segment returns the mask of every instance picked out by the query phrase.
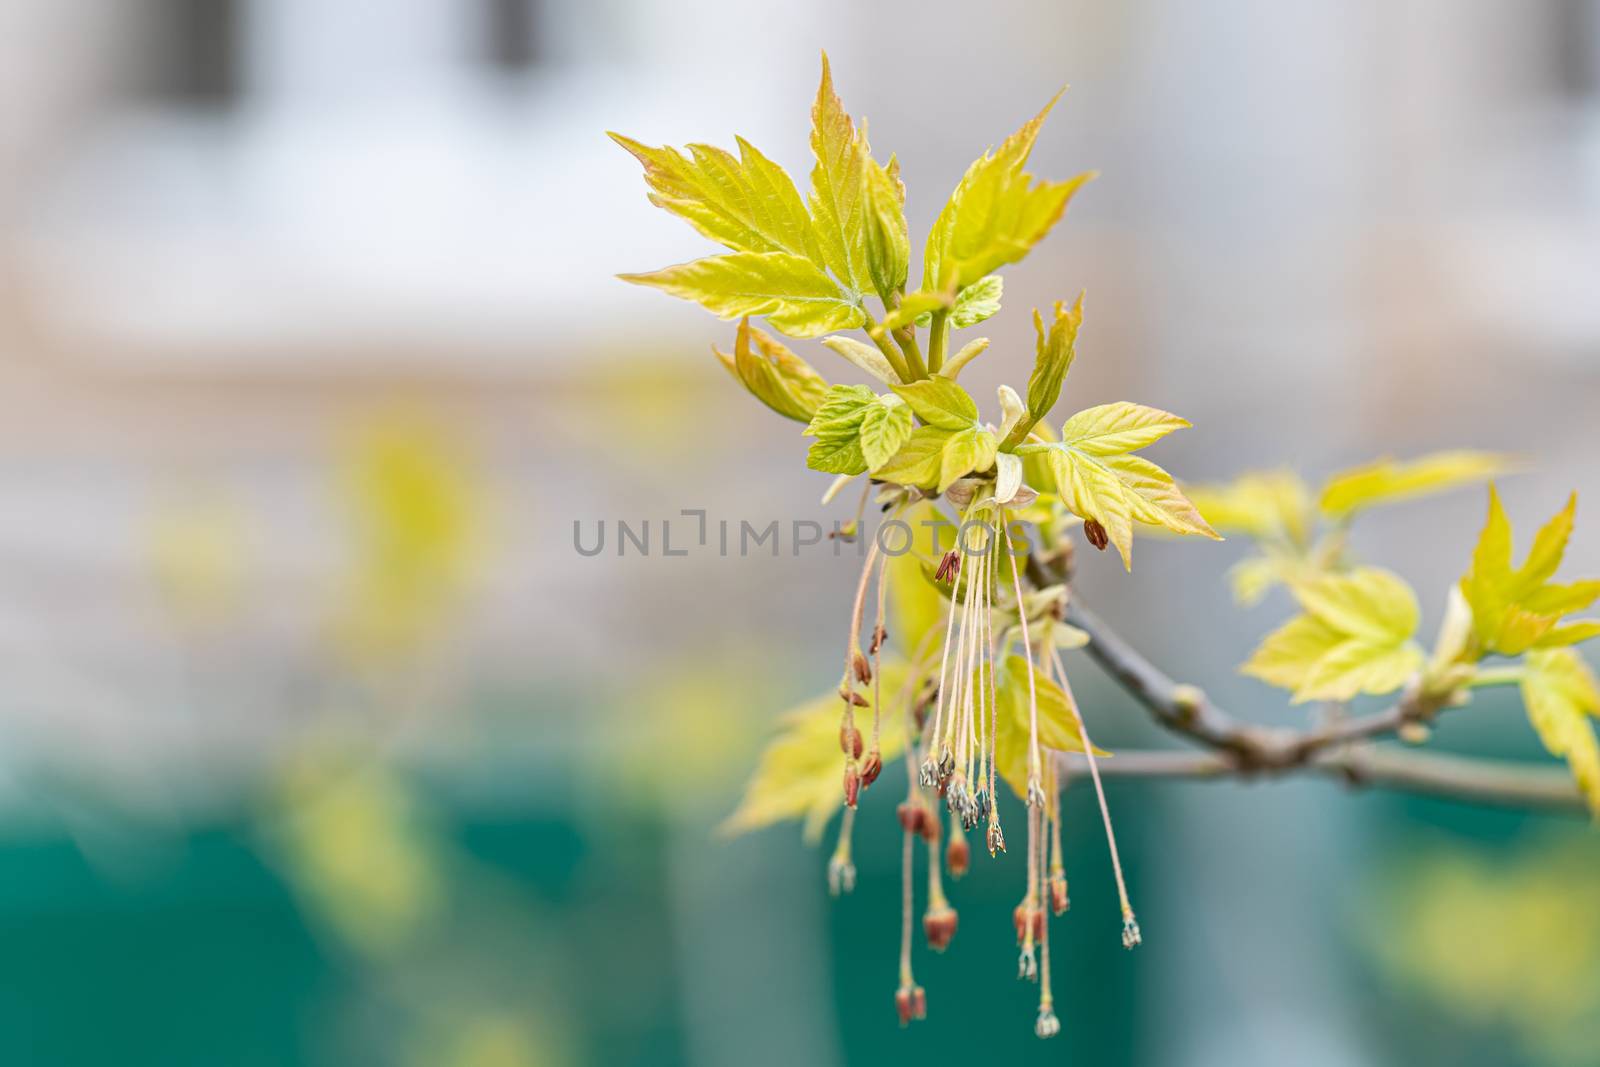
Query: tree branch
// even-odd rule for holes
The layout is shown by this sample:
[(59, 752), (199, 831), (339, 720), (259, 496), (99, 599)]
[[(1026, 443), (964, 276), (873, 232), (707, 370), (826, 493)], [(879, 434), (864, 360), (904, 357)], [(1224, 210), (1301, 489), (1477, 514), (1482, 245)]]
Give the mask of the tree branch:
[[(1370, 786), (1443, 796), (1501, 806), (1532, 808), (1579, 814), (1587, 810), (1577, 789), (1565, 771), (1535, 765), (1404, 750), (1364, 743), (1396, 732), (1409, 724), (1429, 723), (1443, 704), (1413, 689), (1384, 711), (1343, 719), (1304, 731), (1246, 723), (1215, 704), (1198, 689), (1175, 682), (1075, 599), (1069, 601), (1066, 621), (1089, 635), (1086, 651), (1107, 674), (1146, 707), (1161, 726), (1201, 745), (1209, 751), (1125, 752), (1100, 764), (1105, 776), (1181, 779), (1251, 778), (1304, 772), (1337, 778), (1353, 786)], [(1086, 769), (1081, 755), (1061, 755), (1061, 767), (1070, 774)]]

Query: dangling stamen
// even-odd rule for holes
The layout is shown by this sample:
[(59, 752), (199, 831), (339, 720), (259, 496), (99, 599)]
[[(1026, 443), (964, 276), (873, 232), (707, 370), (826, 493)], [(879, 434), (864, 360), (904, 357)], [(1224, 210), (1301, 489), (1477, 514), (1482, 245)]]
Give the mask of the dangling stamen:
[(934, 951), (942, 952), (947, 948), (957, 929), (957, 913), (950, 906), (942, 887), (939, 840), (935, 834), (927, 840), (928, 858), (928, 904), (923, 919), (925, 935), (929, 945)]
[(828, 863), (827, 875), (830, 894), (836, 896), (854, 891), (856, 871), (851, 858), (851, 847), (855, 810), (854, 806), (846, 806), (843, 811), (836, 847)]
[(1025, 897), (1014, 911), (1013, 917), (1021, 950), (1019, 955), (1018, 978), (1035, 979), (1037, 974), (1035, 947), (1043, 917), (1042, 910), (1038, 905), (1038, 824), (1042, 808), (1031, 805), (1027, 810), (1028, 828), (1027, 878)]
[[(1043, 806), (1043, 793), (1041, 783), (1041, 768), (1042, 762), (1038, 731), (1038, 717), (1036, 688), (1034, 678), (1029, 628), (1018, 568), (1015, 555), (1008, 552), (1023, 644), (1024, 660), (1029, 665), (1028, 676), (1030, 726), (1029, 775), (1027, 793), (1027, 802), (1030, 807)], [(1000, 516), (1004, 527), (1004, 511)]]
[(957, 568), (951, 591), (951, 602), (947, 620), (944, 644), (942, 649), (938, 691), (936, 697), (935, 712), (931, 731), (926, 735), (929, 739), (922, 764), (921, 785), (932, 786), (938, 781), (940, 760), (937, 739), (941, 737), (944, 719), (944, 710), (949, 694), (948, 670), (961, 586), (962, 568)]
[(854, 721), (855, 708), (865, 700), (855, 692), (855, 683), (864, 683), (871, 674), (871, 670), (859, 647), (861, 625), (867, 589), (879, 552), (878, 538), (874, 538), (863, 567), (853, 605), (843, 676), (839, 690), (845, 706), (840, 729), (840, 745), (845, 757), (844, 788), (846, 807), (854, 808), (862, 782), (857, 763), (862, 751), (861, 734)]
[[(995, 691), (995, 670), (999, 670), (995, 655), (994, 602), (994, 590), (990, 589), (989, 609), (984, 615), (984, 654), (989, 660), (989, 751), (986, 756), (989, 763), (989, 812), (989, 828), (986, 833), (986, 842), (989, 847), (989, 857), (1005, 852), (1005, 835), (1000, 828), (1000, 793), (995, 792), (995, 739), (998, 729), (997, 713), (998, 703)], [(994, 572), (994, 553), (990, 553), (989, 570)], [(1006, 553), (1010, 548), (1010, 544), (1006, 544)]]
[[(899, 806), (898, 812), (903, 832), (901, 873), (902, 881), (902, 909), (899, 983), (894, 998), (901, 1026), (908, 1026), (912, 1020), (925, 1018), (925, 993), (915, 982), (912, 970), (912, 931), (914, 904), (914, 841), (920, 834), (922, 817), (927, 814), (923, 809), (912, 764), (917, 755), (918, 743), (913, 724), (913, 710), (908, 700), (903, 698), (901, 702), (904, 709), (903, 723), (907, 782), (907, 801)], [(908, 696), (914, 681), (914, 677), (908, 677), (906, 689)], [(918, 664), (926, 646), (925, 640), (916, 660)]]
[(869, 787), (881, 773), (883, 763), (880, 750), (881, 730), (881, 652), (886, 636), (884, 625), (886, 609), (886, 591), (890, 567), (886, 565), (879, 567), (875, 626), (869, 646), (870, 666), (873, 688), (873, 711), (870, 749), (861, 769), (862, 787)]
[[(1051, 988), (1049, 929), (1048, 918), (1040, 908), (1040, 1002), (1035, 1027), (1036, 1036), (1043, 1040), (1056, 1035), (1060, 1029), (1060, 1023), (1053, 1010), (1053, 1000)], [(1041, 872), (1043, 865), (1043, 843), (1041, 839)], [(1048, 814), (1041, 809), (1041, 817), (1048, 818)], [(1041, 885), (1041, 894), (1045, 888)]]
[(1059, 769), (1055, 760), (1046, 763), (1047, 788), (1051, 799), (1049, 814), (1051, 833), (1051, 854), (1049, 870), (1048, 895), (1052, 912), (1059, 916), (1071, 908), (1067, 881), (1065, 876), (1061, 838), (1063, 783), (1066, 777), (1065, 768)]
[(1119, 896), (1123, 923), (1122, 943), (1129, 951), (1141, 944), (1142, 936), (1129, 899), (1108, 807), (1097, 765), (1094, 749), (1057, 650), (1051, 648), (1057, 679), (1065, 694), (1083, 742), (1086, 757), (1102, 816)]

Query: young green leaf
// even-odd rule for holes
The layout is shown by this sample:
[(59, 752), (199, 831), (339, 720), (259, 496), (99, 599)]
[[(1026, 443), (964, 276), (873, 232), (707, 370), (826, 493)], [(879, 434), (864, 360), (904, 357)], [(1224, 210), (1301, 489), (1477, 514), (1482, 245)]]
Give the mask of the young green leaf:
[(985, 471), (994, 464), (996, 452), (996, 442), (993, 435), (979, 427), (973, 427), (953, 433), (946, 442), (941, 455), (939, 479), (936, 488), (939, 493), (945, 492), (955, 481), (972, 473)]
[(914, 430), (914, 419), (910, 408), (893, 395), (876, 398), (863, 414), (859, 432), (860, 449), (869, 471), (883, 466), (895, 455)]
[[(949, 322), (953, 328), (964, 329), (977, 324), (991, 317), (1000, 310), (1003, 290), (1003, 278), (999, 275), (992, 273), (960, 291), (951, 307)], [(915, 319), (917, 327), (926, 328), (931, 325), (932, 312), (924, 312)]]
[(1546, 748), (1551, 754), (1566, 760), (1593, 815), (1600, 820), (1600, 746), (1588, 717), (1600, 715), (1600, 685), (1593, 674), (1572, 649), (1534, 651), (1528, 655), (1521, 683), (1521, 690), (1528, 717)]
[(712, 347), (719, 360), (761, 401), (780, 415), (803, 422), (812, 418), (828, 389), (828, 383), (801, 358), (763, 331), (750, 326), (746, 319), (741, 321), (736, 338), (735, 352), (731, 356)]
[(821, 80), (812, 113), (811, 145), (816, 162), (811, 173), (810, 210), (825, 262), (842, 284), (857, 293), (866, 292), (872, 284), (867, 244), (868, 206), (864, 201), (867, 189), (866, 156), (853, 124), (834, 89), (829, 61), (823, 54)]
[(1072, 416), (1062, 427), (1062, 443), (1092, 456), (1116, 456), (1148, 446), (1175, 430), (1192, 426), (1187, 420), (1165, 411), (1127, 402), (1118, 402), (1089, 408)]
[(942, 458), (946, 443), (954, 436), (953, 431), (929, 425), (915, 428), (901, 448), (881, 467), (874, 471), (874, 477), (882, 481), (931, 489), (938, 485), (942, 467)]
[(1419, 617), (1415, 596), (1402, 579), (1379, 568), (1361, 568), (1348, 574), (1323, 575), (1291, 587), (1304, 612), (1266, 637), (1240, 672), (1293, 691), (1294, 704), (1314, 700), (1345, 701), (1360, 693), (1381, 694), (1398, 690), (1416, 674), (1423, 662), (1423, 651), (1412, 639)]
[(1072, 195), (1093, 176), (1087, 173), (1062, 183), (1037, 182), (1023, 169), (1044, 120), (1060, 95), (994, 151), (972, 163), (935, 222), (925, 245), (923, 289), (930, 291), (962, 290), (1004, 265), (1019, 261), (1046, 235), (1063, 214)]
[(669, 147), (652, 148), (613, 132), (608, 135), (642, 163), (652, 203), (689, 221), (701, 234), (734, 250), (758, 253), (780, 251), (807, 258), (820, 268), (824, 265), (811, 221), (792, 180), (782, 169), (741, 138), (738, 159), (721, 149), (705, 145), (689, 145), (689, 157)]
[(807, 467), (827, 473), (850, 475), (863, 473), (869, 468), (859, 441), (861, 427), (868, 411), (877, 405), (877, 398), (869, 387), (856, 385), (835, 385), (829, 389), (803, 434), (816, 438), (808, 452)]
[(914, 413), (927, 424), (949, 430), (964, 430), (972, 427), (978, 422), (978, 410), (971, 396), (954, 381), (937, 376), (904, 385), (892, 386), (894, 392), (904, 399)]
[(900, 298), (897, 304), (884, 318), (873, 332), (878, 337), (891, 331), (931, 316), (931, 312), (951, 306), (951, 299), (947, 294), (918, 290)]
[(1600, 580), (1586, 580), (1563, 585), (1549, 583), (1558, 568), (1574, 523), (1576, 492), (1571, 495), (1565, 508), (1540, 529), (1521, 569), (1511, 569), (1512, 529), (1495, 487), (1490, 483), (1488, 517), (1473, 553), (1470, 568), (1459, 584), (1472, 613), (1479, 651), (1514, 656), (1533, 648), (1562, 646), (1594, 636), (1597, 628), (1584, 619), (1567, 626), (1558, 626), (1565, 614), (1584, 608), (1600, 597)]
[(742, 253), (705, 258), (648, 273), (619, 275), (620, 280), (656, 288), (680, 298), (694, 301), (724, 319), (764, 315), (774, 328), (792, 337), (809, 338), (833, 331), (860, 327), (866, 317), (855, 296), (842, 291), (838, 285), (809, 260), (784, 252)]
[(1324, 486), (1320, 502), (1321, 510), (1332, 519), (1345, 519), (1368, 507), (1412, 498), (1486, 480), (1513, 468), (1512, 457), (1494, 453), (1473, 451), (1450, 451), (1426, 455), (1405, 463), (1387, 457), (1334, 475)]
[(1110, 544), (1117, 546), (1126, 568), (1130, 570), (1134, 520), (1177, 532), (1221, 539), (1163, 468), (1128, 454), (1189, 423), (1169, 413), (1131, 404), (1110, 404), (1080, 412), (1064, 423), (1061, 441), (1023, 444), (1014, 449), (1018, 455), (1042, 457), (1062, 502), (1075, 514), (1103, 526)]

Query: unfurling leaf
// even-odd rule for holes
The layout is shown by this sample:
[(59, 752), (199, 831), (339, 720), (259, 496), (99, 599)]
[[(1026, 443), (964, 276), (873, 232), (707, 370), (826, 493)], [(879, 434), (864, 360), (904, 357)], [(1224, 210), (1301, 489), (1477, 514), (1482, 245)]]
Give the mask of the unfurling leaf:
[(1138, 405), (1121, 403), (1099, 406), (1076, 414), (1064, 424), (1060, 442), (1023, 444), (1015, 450), (1021, 456), (1042, 456), (1062, 502), (1076, 515), (1097, 525), (1118, 549), (1126, 568), (1130, 569), (1134, 521), (1162, 527), (1177, 533), (1220, 539), (1166, 471), (1145, 459), (1127, 454), (1189, 423), (1172, 414)]
[(1430, 454), (1404, 463), (1387, 457), (1331, 476), (1324, 487), (1320, 502), (1321, 510), (1332, 519), (1344, 519), (1370, 506), (1404, 500), (1486, 480), (1513, 468), (1512, 458), (1500, 454), (1475, 451), (1450, 451)]
[(1093, 176), (1087, 173), (1062, 183), (1036, 182), (1023, 169), (1044, 119), (1055, 103), (1055, 99), (994, 151), (972, 163), (935, 222), (925, 245), (923, 290), (934, 291), (963, 290), (1006, 264), (1020, 261), (1062, 216), (1073, 193)]
[(811, 145), (816, 161), (811, 174), (810, 208), (825, 264), (845, 286), (859, 294), (872, 287), (872, 274), (868, 267), (867, 182), (863, 144), (834, 89), (829, 62), (825, 54), (822, 58), (822, 76), (812, 113), (813, 125)]
[(652, 148), (613, 132), (610, 137), (643, 163), (652, 203), (689, 221), (703, 235), (736, 251), (759, 253), (779, 251), (806, 258), (820, 268), (825, 264), (809, 217), (790, 176), (743, 139), (738, 139), (739, 157), (709, 145), (689, 145), (689, 157), (672, 148)]
[[(1083, 318), (1083, 293), (1069, 311), (1063, 302), (1055, 303), (1053, 319), (1047, 334), (1042, 317), (1036, 308), (1034, 314), (1036, 335), (1036, 361), (1028, 383), (1027, 403), (1031, 424), (1046, 418), (1058, 399), (1065, 378), (1075, 357), (1075, 340)], [(1024, 436), (1031, 426), (1020, 429)]]
[(821, 343), (884, 384), (891, 384), (900, 380), (879, 349), (854, 338), (843, 336), (831, 336), (822, 339)]
[[(1030, 663), (1019, 655), (1007, 656), (997, 680), (995, 749), (996, 769), (1020, 799), (1027, 796), (1030, 731), (1029, 687), (1028, 682)], [(1058, 752), (1083, 752), (1085, 747), (1070, 697), (1053, 681), (1034, 668), (1033, 680), (1038, 716), (1039, 740), (1043, 748)], [(1094, 752), (1098, 757), (1111, 755), (1097, 747)], [(1068, 634), (1065, 647), (1074, 647)]]
[(904, 213), (905, 187), (899, 175), (898, 161), (892, 155), (887, 166), (881, 166), (871, 157), (864, 121), (859, 138), (863, 169), (867, 266), (876, 290), (887, 305), (892, 295), (903, 290), (907, 279), (910, 254), (908, 224)]
[(779, 414), (805, 423), (812, 418), (828, 389), (828, 383), (801, 358), (766, 333), (742, 320), (736, 338), (735, 352), (732, 356), (712, 348), (719, 360), (761, 401)]
[(1479, 651), (1514, 656), (1533, 648), (1561, 646), (1583, 640), (1600, 631), (1590, 620), (1578, 620), (1564, 626), (1558, 625), (1567, 613), (1583, 609), (1600, 597), (1600, 580), (1583, 580), (1563, 585), (1550, 582), (1560, 564), (1575, 519), (1576, 493), (1571, 494), (1567, 506), (1538, 531), (1522, 568), (1512, 570), (1512, 528), (1494, 486), (1490, 484), (1488, 516), (1460, 588), (1470, 608)]
[(1566, 760), (1594, 818), (1600, 819), (1600, 749), (1590, 717), (1600, 715), (1600, 687), (1594, 675), (1572, 649), (1536, 650), (1528, 655), (1521, 685), (1521, 691), (1528, 716), (1545, 747), (1551, 754)]
[[(766, 748), (736, 810), (719, 826), (720, 833), (733, 835), (792, 819), (803, 819), (806, 841), (815, 842), (842, 802), (841, 763), (838, 737), (841, 705), (838, 694), (832, 691), (782, 715), (782, 730)], [(886, 659), (879, 666), (879, 686), (888, 711), (888, 701), (898, 699), (906, 679), (906, 665), (898, 659)], [(892, 719), (880, 735), (880, 755), (886, 763), (902, 754), (904, 731)], [(870, 706), (857, 708), (857, 717), (872, 715)]]
[[(1003, 288), (1003, 280), (1001, 276), (991, 274), (961, 290), (950, 309), (949, 324), (956, 329), (964, 329), (982, 322), (999, 312)], [(932, 312), (924, 312), (915, 319), (917, 326), (926, 328), (931, 325)]]
[(1241, 672), (1292, 691), (1295, 704), (1311, 700), (1347, 701), (1360, 693), (1379, 694), (1395, 691), (1407, 683), (1423, 664), (1423, 651), (1412, 639), (1420, 617), (1414, 594), (1404, 580), (1379, 568), (1361, 568), (1349, 574), (1327, 574), (1291, 587), (1304, 612), (1266, 637)]
[(740, 253), (710, 257), (648, 273), (618, 275), (622, 280), (659, 289), (677, 297), (696, 302), (724, 319), (764, 315), (775, 329), (792, 337), (809, 338), (830, 332), (858, 327), (866, 321), (858, 296), (845, 291), (812, 261), (786, 252)]

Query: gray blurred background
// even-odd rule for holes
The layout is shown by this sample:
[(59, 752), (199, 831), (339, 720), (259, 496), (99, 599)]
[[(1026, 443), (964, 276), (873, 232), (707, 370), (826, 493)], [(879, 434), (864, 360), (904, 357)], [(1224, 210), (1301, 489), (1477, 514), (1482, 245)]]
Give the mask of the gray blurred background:
[[(1195, 424), (1157, 458), (1189, 480), (1287, 464), (1313, 478), (1376, 456), (1473, 446), (1516, 452), (1529, 469), (1501, 487), (1523, 538), (1576, 487), (1584, 498), (1566, 574), (1600, 573), (1600, 5), (1581, 2), (876, 3), (595, 0), (0, 0), (0, 1003), (0, 1058), (15, 1063), (811, 1064), (900, 1062), (918, 1055), (1161, 1065), (1589, 1064), (1600, 1041), (1600, 853), (1580, 823), (1305, 784), (1114, 786), (1146, 947), (1122, 952), (1103, 846), (1086, 819), (1067, 834), (1075, 907), (1057, 935), (1062, 1038), (1039, 1045), (1008, 941), (1018, 862), (985, 864), (955, 892), (963, 927), (949, 955), (921, 965), (931, 1019), (906, 1035), (894, 1027), (897, 835), (882, 811), (859, 843), (862, 889), (830, 906), (818, 855), (785, 828), (728, 843), (713, 837), (777, 712), (829, 684), (855, 567), (824, 552), (747, 558), (578, 555), (573, 523), (661, 521), (700, 507), (714, 520), (833, 519), (792, 427), (750, 402), (709, 357), (732, 331), (694, 308), (612, 278), (709, 253), (696, 233), (648, 205), (636, 163), (603, 136), (612, 128), (654, 145), (747, 138), (800, 176), (822, 47), (846, 105), (902, 163), (915, 246), (967, 163), (1070, 82), (1033, 155), (1036, 174), (1102, 173), (1007, 286), (991, 352), (968, 375), (982, 403), (1030, 365), (1029, 307), (1089, 291), (1067, 404), (1129, 399), (1179, 411)], [(1281, 698), (1233, 670), (1289, 606), (1232, 607), (1223, 574), (1247, 546), (1149, 542), (1132, 577), (1102, 558), (1084, 564), (1082, 596), (1178, 675), (1259, 721), (1293, 721)], [(1482, 493), (1468, 490), (1364, 518), (1355, 548), (1413, 580), (1431, 628), (1481, 524)], [(1514, 697), (1486, 697), (1438, 731), (1441, 747), (1544, 759)], [(1073, 675), (1102, 745), (1161, 744), (1137, 711), (1082, 661)]]

